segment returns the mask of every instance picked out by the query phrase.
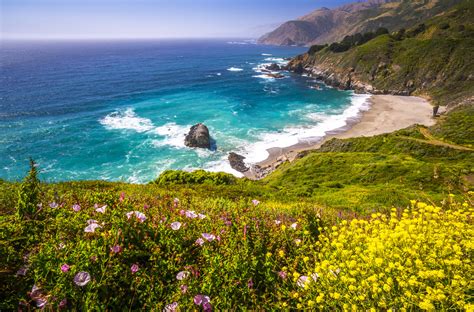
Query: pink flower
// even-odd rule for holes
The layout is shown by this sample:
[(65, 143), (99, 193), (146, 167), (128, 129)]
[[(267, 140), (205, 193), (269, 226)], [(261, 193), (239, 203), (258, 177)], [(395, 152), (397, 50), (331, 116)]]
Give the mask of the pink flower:
[(196, 295), (194, 298), (194, 303), (199, 306), (210, 302), (210, 298), (208, 296), (202, 295)]
[(81, 287), (84, 286), (90, 282), (91, 278), (90, 274), (87, 272), (82, 271), (78, 273), (77, 273), (74, 278), (74, 282), (76, 285)]
[(92, 219), (87, 221), (88, 225), (84, 230), (84, 232), (89, 233), (94, 233), (97, 228), (101, 228), (101, 226), (97, 224), (97, 221)]
[(261, 202), (255, 199), (253, 199), (252, 202), (253, 205), (256, 206)]
[(122, 247), (118, 245), (114, 245), (116, 246), (112, 246), (110, 249), (110, 251), (114, 253), (118, 253), (122, 251)]
[(54, 208), (53, 209), (60, 207), (59, 206), (56, 202), (52, 201), (54, 202), (49, 203), (50, 208)]
[(208, 241), (211, 242), (215, 239), (216, 239), (215, 235), (207, 233), (202, 233), (202, 235), (201, 236)]
[(175, 208), (177, 208), (179, 204), (179, 199), (178, 198), (174, 198), (173, 203)]
[(187, 293), (188, 287), (187, 285), (181, 285), (180, 288), (182, 294), (183, 294)]
[(61, 267), (61, 271), (64, 272), (68, 272), (70, 268), (71, 267), (67, 264), (63, 264)]
[(132, 274), (133, 274), (139, 271), (139, 266), (137, 264), (133, 264), (130, 269), (131, 269)]
[(72, 207), (73, 211), (77, 212), (81, 210), (81, 206), (80, 205), (76, 203), (76, 205), (75, 203)]
[(293, 225), (292, 223), (290, 227), (294, 230), (296, 230), (297, 226), (297, 223), (293, 223)]
[(275, 224), (277, 225), (280, 225), (281, 223), (281, 221), (279, 220), (275, 220)]
[(134, 216), (138, 219), (140, 223), (143, 223), (147, 218), (142, 212), (136, 211), (133, 211), (126, 213), (127, 218), (129, 221), (131, 217)]
[(186, 217), (191, 218), (193, 219), (198, 217), (198, 216), (195, 211), (186, 211), (185, 213)]
[(171, 223), (171, 228), (176, 231), (180, 229), (181, 225), (181, 223), (179, 222), (175, 222)]
[(249, 289), (252, 289), (254, 285), (252, 278), (251, 277), (248, 281), (247, 285)]
[(279, 273), (278, 271), (278, 276), (283, 279), (285, 280), (287, 277), (287, 273), (284, 271), (280, 271)]
[(202, 220), (202, 219), (206, 218), (206, 215), (199, 213), (198, 216), (198, 218)]
[(119, 198), (120, 202), (123, 202), (125, 199), (125, 193), (123, 192), (122, 191)]
[(94, 207), (96, 208), (96, 210), (95, 208), (96, 212), (104, 214), (102, 213), (105, 213), (107, 206), (108, 205), (105, 205), (101, 207), (99, 207), (96, 203)]
[(177, 302), (173, 302), (173, 303), (166, 305), (163, 311), (164, 312), (176, 312), (178, 307), (178, 303)]
[(176, 279), (182, 281), (180, 280), (184, 280), (186, 279), (190, 276), (190, 272), (188, 271), (183, 271), (179, 272), (176, 276)]
[(65, 298), (61, 300), (58, 307), (61, 309), (66, 308), (68, 303), (66, 298)]
[(202, 238), (198, 238), (195, 242), (195, 244), (196, 244), (200, 246), (201, 246), (205, 243), (203, 239)]

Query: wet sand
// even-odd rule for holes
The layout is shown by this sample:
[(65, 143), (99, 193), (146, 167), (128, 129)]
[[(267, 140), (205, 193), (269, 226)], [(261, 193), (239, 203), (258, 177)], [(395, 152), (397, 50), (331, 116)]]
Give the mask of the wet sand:
[(269, 155), (267, 159), (257, 164), (261, 168), (258, 170), (252, 169), (245, 173), (246, 178), (255, 179), (260, 178), (262, 172), (275, 170), (280, 164), (286, 161), (293, 161), (300, 152), (317, 149), (325, 142), (333, 138), (345, 139), (355, 137), (368, 137), (391, 132), (405, 128), (415, 124), (429, 126), (433, 125), (435, 121), (432, 116), (432, 105), (425, 99), (419, 97), (409, 96), (377, 95), (373, 95), (369, 100), (371, 104), (370, 109), (362, 113), (357, 120), (353, 120), (345, 127), (326, 134), (326, 136), (318, 141), (312, 142), (301, 142), (295, 145), (283, 148), (276, 147), (268, 149)]

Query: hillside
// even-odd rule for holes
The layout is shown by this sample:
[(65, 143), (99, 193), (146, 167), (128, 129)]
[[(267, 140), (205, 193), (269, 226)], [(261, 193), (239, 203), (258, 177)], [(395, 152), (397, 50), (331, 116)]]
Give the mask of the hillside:
[(370, 0), (346, 5), (333, 9), (321, 8), (295, 20), (286, 22), (273, 31), (259, 38), (258, 42), (262, 44), (281, 45), (294, 45), (307, 46), (318, 44), (330, 43), (341, 40), (347, 35), (374, 31), (378, 28), (384, 27), (392, 31), (413, 26), (426, 19), (441, 13), (461, 1), (457, 0), (424, 0), (420, 1), (396, 0)]
[(3, 261), (0, 267), (0, 310), (60, 309), (93, 310), (103, 307), (113, 310), (204, 310), (228, 310), (237, 307), (252, 310), (340, 310), (352, 306), (365, 310), (385, 308), (435, 310), (448, 306), (456, 310), (472, 310), (469, 297), (472, 287), (468, 272), (472, 271), (472, 266), (474, 161), (472, 124), (474, 113), (472, 105), (455, 109), (429, 129), (416, 127), (381, 136), (328, 141), (320, 150), (306, 154), (291, 164), (286, 164), (262, 181), (249, 181), (224, 174), (168, 172), (152, 183), (143, 185), (94, 181), (51, 184), (38, 182), (35, 166), (22, 184), (0, 181), (0, 252)]
[(290, 62), (289, 68), (300, 73), (305, 72), (334, 86), (345, 89), (354, 89), (361, 92), (399, 94), (404, 95), (413, 94), (431, 98), (433, 102), (442, 105), (452, 104), (460, 102), (471, 102), (474, 91), (474, 2), (468, 0), (439, 16), (427, 20), (423, 23), (409, 29), (387, 34), (380, 35), (368, 41), (357, 42), (357, 36), (348, 37), (340, 43), (335, 43), (328, 46), (313, 46), (308, 53), (297, 57)]

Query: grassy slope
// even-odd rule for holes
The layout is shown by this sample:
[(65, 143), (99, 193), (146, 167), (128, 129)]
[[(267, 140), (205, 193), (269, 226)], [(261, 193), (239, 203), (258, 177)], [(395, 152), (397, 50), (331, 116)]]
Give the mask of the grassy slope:
[(378, 37), (362, 45), (343, 53), (333, 53), (326, 49), (305, 58), (305, 62), (334, 69), (334, 71), (346, 71), (350, 68), (354, 68), (353, 76), (359, 80), (371, 84), (379, 90), (401, 90), (410, 89), (408, 85), (413, 84), (412, 91), (417, 94), (431, 97), (434, 101), (443, 105), (471, 96), (474, 92), (474, 29), (474, 1), (468, 0), (444, 14), (425, 21), (426, 30), (413, 37), (397, 40), (388, 35)]

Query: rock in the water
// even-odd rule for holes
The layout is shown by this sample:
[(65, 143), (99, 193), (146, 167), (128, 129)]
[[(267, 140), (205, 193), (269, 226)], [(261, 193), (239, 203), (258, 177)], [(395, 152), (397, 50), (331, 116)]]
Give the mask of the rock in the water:
[(211, 140), (208, 128), (203, 124), (199, 123), (191, 127), (189, 133), (186, 135), (184, 144), (189, 147), (195, 147), (211, 149)]
[(247, 172), (250, 168), (246, 166), (244, 161), (245, 157), (237, 154), (233, 152), (231, 152), (228, 157), (228, 159), (232, 168), (237, 171), (242, 173)]
[(278, 64), (274, 63), (271, 64), (267, 66), (266, 67), (267, 70), (273, 71), (277, 71), (281, 70), (281, 68)]

